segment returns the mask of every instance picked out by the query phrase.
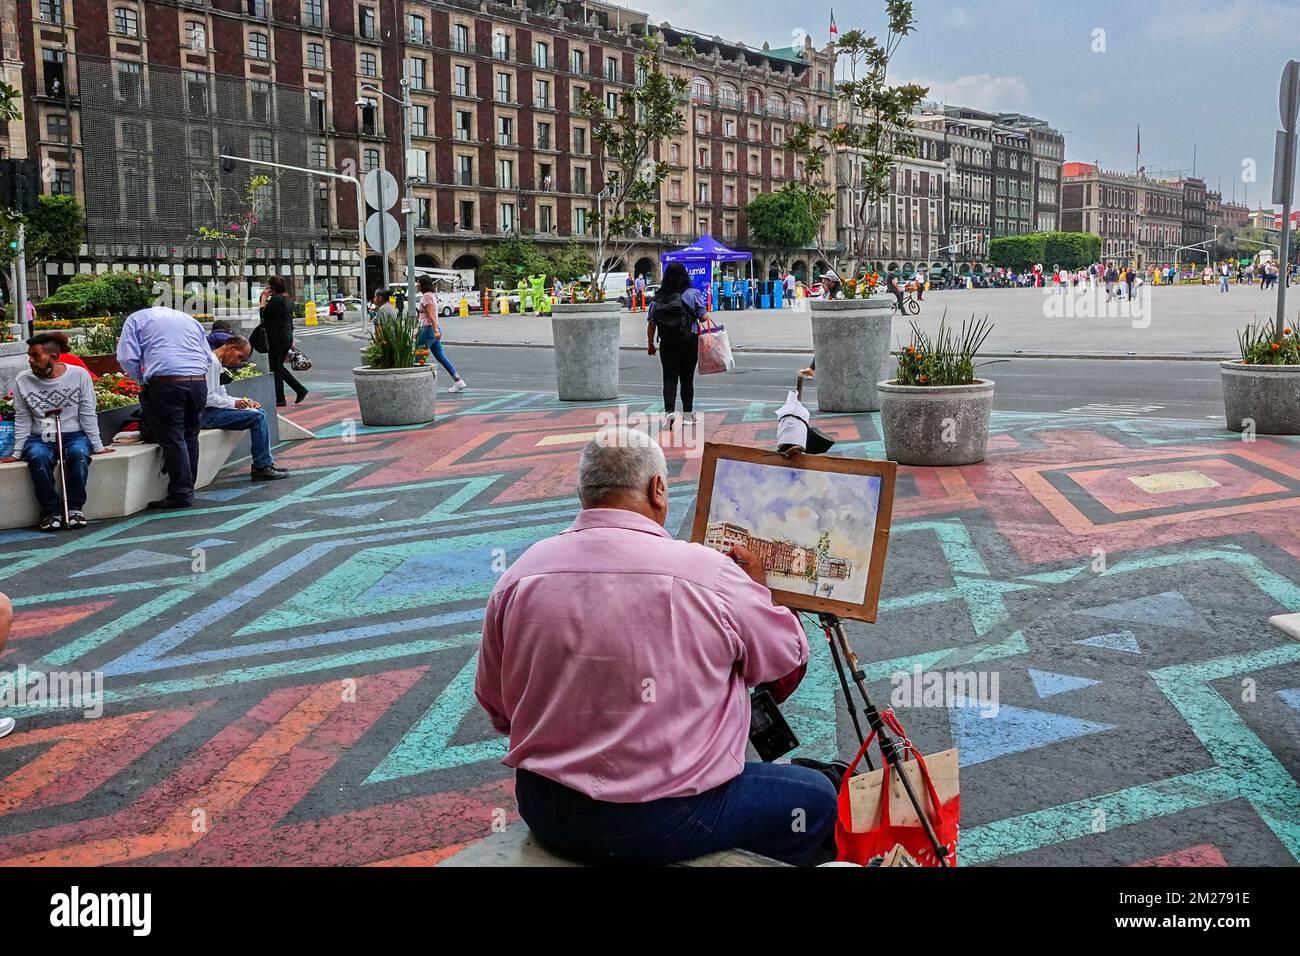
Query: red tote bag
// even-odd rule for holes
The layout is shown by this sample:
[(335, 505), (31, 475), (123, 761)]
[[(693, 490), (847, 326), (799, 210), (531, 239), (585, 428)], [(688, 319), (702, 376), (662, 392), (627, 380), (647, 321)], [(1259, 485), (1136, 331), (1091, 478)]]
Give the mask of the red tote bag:
[[(882, 758), (882, 770), (866, 776), (880, 775), (880, 817), (864, 831), (855, 833), (850, 790), (854, 770), (877, 736), (873, 730), (859, 750), (843, 777), (839, 793), (836, 829), (837, 860), (865, 866), (873, 859), (888, 853), (899, 844), (923, 867), (938, 867), (940, 863), (922, 825), (899, 826), (891, 822), (890, 782), (892, 769)], [(957, 866), (956, 850), (959, 830), (960, 802), (959, 792), (941, 804), (924, 757), (912, 744), (892, 711), (886, 710), (881, 715), (884, 722), (896, 736), (905, 761), (910, 753), (928, 797), (924, 807), (939, 840), (946, 850), (947, 866)]]

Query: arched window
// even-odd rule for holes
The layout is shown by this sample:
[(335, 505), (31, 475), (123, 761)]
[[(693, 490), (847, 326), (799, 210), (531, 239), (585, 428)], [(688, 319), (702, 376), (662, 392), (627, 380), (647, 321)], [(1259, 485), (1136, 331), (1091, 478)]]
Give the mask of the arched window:
[(712, 95), (712, 85), (708, 79), (702, 76), (698, 76), (693, 79), (691, 86), (691, 97), (698, 99), (709, 99)]
[(251, 32), (248, 37), (248, 46), (249, 56), (261, 59), (268, 59), (268, 39), (267, 34), (259, 32)]
[(807, 115), (807, 103), (801, 98), (796, 98), (792, 101), (791, 108), (791, 119), (797, 122), (803, 121)]
[(786, 104), (784, 98), (778, 93), (773, 93), (768, 96), (767, 103), (767, 108), (769, 115), (784, 117)]
[(718, 93), (720, 103), (724, 106), (729, 106), (738, 109), (740, 102), (739, 90), (733, 85), (729, 83), (724, 83), (719, 86)]

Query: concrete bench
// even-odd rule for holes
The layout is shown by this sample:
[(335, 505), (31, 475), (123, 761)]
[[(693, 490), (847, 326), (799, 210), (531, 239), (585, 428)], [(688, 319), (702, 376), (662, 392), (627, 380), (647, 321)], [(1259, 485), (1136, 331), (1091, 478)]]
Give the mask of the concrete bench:
[[(94, 456), (90, 467), (85, 514), (92, 520), (129, 516), (145, 509), (150, 501), (165, 497), (168, 479), (162, 474), (163, 456), (158, 444), (113, 445), (114, 454)], [(36, 527), (41, 516), (25, 462), (0, 464), (0, 529)], [(245, 436), (245, 432), (209, 429), (201, 432), (198, 489), (209, 485)]]
[[(514, 822), (504, 829), (438, 863), (438, 867), (579, 867), (591, 865), (561, 856), (542, 844), (523, 822)], [(744, 850), (733, 849), (714, 853), (675, 865), (691, 867), (784, 867), (786, 864)]]

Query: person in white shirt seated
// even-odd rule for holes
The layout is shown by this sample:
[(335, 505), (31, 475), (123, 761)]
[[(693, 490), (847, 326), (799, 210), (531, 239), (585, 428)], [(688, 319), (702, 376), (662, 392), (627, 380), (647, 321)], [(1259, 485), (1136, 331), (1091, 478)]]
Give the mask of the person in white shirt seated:
[(207, 404), (201, 415), (200, 426), (205, 429), (246, 430), (250, 432), (252, 454), (251, 481), (277, 480), (289, 477), (290, 472), (275, 466), (269, 446), (269, 430), (265, 413), (258, 402), (248, 398), (236, 398), (229, 395), (221, 381), (222, 368), (235, 369), (248, 360), (252, 350), (248, 339), (238, 335), (232, 335), (218, 348), (212, 352), (212, 359), (207, 376)]

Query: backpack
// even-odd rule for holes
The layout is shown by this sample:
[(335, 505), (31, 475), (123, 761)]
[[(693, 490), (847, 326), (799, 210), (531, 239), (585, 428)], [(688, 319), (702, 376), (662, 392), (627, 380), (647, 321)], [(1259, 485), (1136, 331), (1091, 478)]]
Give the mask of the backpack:
[(692, 310), (687, 307), (681, 295), (674, 293), (664, 296), (657, 296), (651, 308), (650, 321), (662, 330), (672, 330), (684, 335), (693, 335), (696, 317)]

